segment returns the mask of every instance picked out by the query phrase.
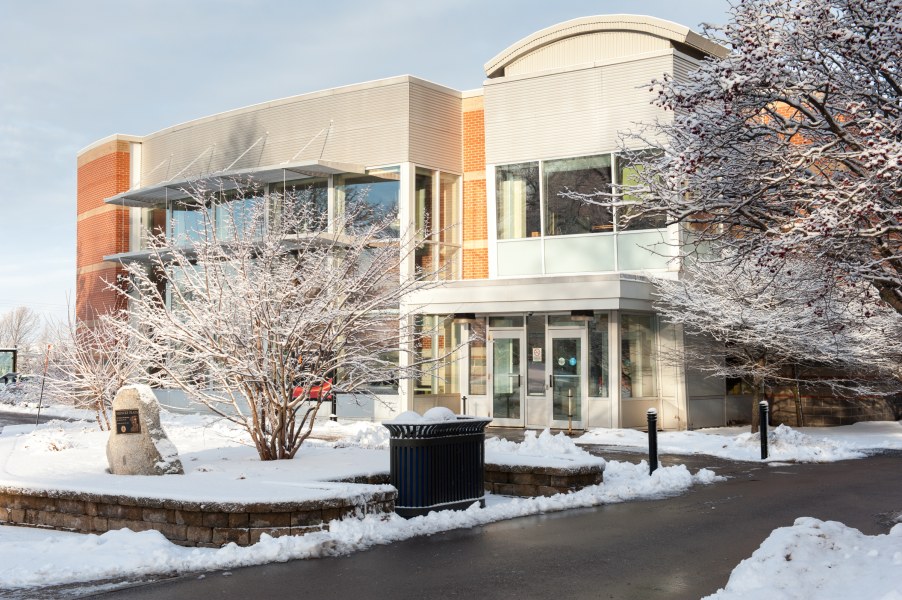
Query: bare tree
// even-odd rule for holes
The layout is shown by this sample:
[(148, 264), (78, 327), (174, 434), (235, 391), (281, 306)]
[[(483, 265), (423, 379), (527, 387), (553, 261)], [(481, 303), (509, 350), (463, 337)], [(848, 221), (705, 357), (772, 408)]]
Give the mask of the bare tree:
[(40, 315), (28, 307), (20, 306), (0, 316), (0, 346), (27, 348), (36, 338), (39, 334), (42, 324)]
[[(791, 260), (779, 271), (762, 270), (758, 265), (738, 262), (728, 256), (723, 262), (688, 263), (682, 280), (658, 280), (659, 296), (656, 307), (666, 321), (682, 326), (687, 338), (685, 353), (678, 358), (692, 368), (712, 376), (744, 379), (753, 389), (752, 432), (757, 431), (757, 406), (767, 387), (780, 383), (796, 384), (800, 367), (830, 368), (846, 374), (830, 378), (821, 376), (817, 383), (831, 387), (838, 394), (876, 395), (899, 390), (900, 384), (891, 377), (897, 376), (902, 355), (896, 341), (902, 333), (902, 317), (884, 305), (880, 310), (862, 303), (859, 294), (823, 271), (821, 266), (810, 261)], [(720, 352), (713, 352), (702, 340), (714, 340)]]
[(90, 327), (70, 319), (66, 325), (57, 327), (55, 334), (50, 367), (47, 374), (46, 384), (51, 395), (59, 400), (68, 401), (78, 408), (93, 410), (100, 430), (110, 430), (109, 412), (116, 393), (125, 384), (140, 382), (145, 376), (137, 357), (129, 351), (129, 337), (122, 333), (127, 330), (123, 327), (127, 315), (119, 313), (99, 320)]
[(634, 156), (642, 183), (627, 191), (644, 200), (644, 209), (635, 215), (664, 214), (670, 221), (689, 224), (693, 241), (710, 242), (728, 236), (738, 260), (757, 262), (768, 271), (792, 254), (831, 265), (835, 275), (851, 282), (867, 281), (885, 303), (902, 314), (902, 38), (902, 7), (898, 0), (748, 0), (731, 4), (732, 22), (720, 29), (707, 29), (707, 34), (731, 50), (725, 58), (709, 59), (682, 81), (668, 77), (652, 84), (661, 107), (673, 111), (673, 119), (637, 133), (628, 146), (660, 147), (661, 153)]
[(127, 264), (132, 286), (128, 292), (131, 318), (132, 351), (151, 370), (150, 381), (179, 388), (220, 415), (246, 428), (262, 460), (293, 458), (309, 435), (324, 398), (336, 387), (347, 393), (368, 394), (367, 385), (416, 377), (428, 366), (418, 361), (411, 340), (422, 333), (414, 330), (413, 310), (404, 303), (409, 294), (436, 284), (434, 274), (420, 271), (411, 277), (401, 277), (415, 248), (404, 241), (415, 236), (389, 236), (395, 217), (378, 216), (365, 202), (350, 205), (331, 220), (304, 199), (307, 194), (263, 197), (252, 188), (241, 187), (224, 203), (220, 193), (198, 188), (184, 206), (197, 226), (180, 236), (153, 238), (151, 264)]

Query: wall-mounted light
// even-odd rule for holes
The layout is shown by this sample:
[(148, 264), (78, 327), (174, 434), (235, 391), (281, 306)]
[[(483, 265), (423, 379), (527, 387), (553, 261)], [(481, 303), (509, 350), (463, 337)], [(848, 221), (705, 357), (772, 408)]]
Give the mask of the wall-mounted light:
[(594, 321), (594, 312), (591, 310), (572, 310), (569, 318), (573, 321)]

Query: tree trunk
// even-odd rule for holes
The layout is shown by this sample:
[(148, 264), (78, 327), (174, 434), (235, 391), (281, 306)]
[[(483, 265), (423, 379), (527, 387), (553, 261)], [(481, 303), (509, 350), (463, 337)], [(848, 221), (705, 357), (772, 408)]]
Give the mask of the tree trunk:
[(794, 365), (794, 397), (796, 409), (796, 413), (797, 427), (803, 427), (804, 423), (802, 406), (799, 383), (799, 370), (798, 365)]

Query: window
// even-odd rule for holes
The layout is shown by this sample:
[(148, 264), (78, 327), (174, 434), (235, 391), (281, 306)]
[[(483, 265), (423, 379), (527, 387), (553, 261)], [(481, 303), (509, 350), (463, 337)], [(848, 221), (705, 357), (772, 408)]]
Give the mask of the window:
[(221, 194), (214, 207), (215, 230), (217, 239), (225, 241), (237, 237), (241, 238), (247, 235), (262, 234), (262, 230), (253, 231), (253, 227), (263, 228), (263, 215), (258, 212), (263, 209), (261, 197), (251, 192), (247, 193), (232, 191)]
[(497, 235), (501, 240), (531, 237), (540, 237), (540, 210), (539, 167), (537, 162), (500, 166), (496, 168)]
[(441, 172), (439, 180), (439, 194), (438, 203), (439, 229), (437, 235), (439, 243), (438, 255), (440, 274), (441, 279), (458, 279), (460, 275), (460, 257), (462, 228), (461, 222), (460, 185), (460, 176)]
[(400, 167), (388, 167), (379, 169), (368, 170), (366, 175), (346, 175), (339, 178), (336, 190), (338, 210), (358, 210), (355, 224), (362, 227), (368, 226), (386, 219), (390, 220), (390, 224), (386, 232), (388, 236), (397, 238), (400, 234), (400, 223), (398, 213), (400, 186)]
[(286, 195), (291, 196), (297, 201), (297, 209), (303, 211), (308, 218), (309, 224), (308, 231), (321, 231), (325, 229), (328, 222), (328, 178), (318, 177), (276, 183), (270, 186), (270, 192), (273, 197), (271, 219), (277, 219), (281, 213), (282, 200)]
[(485, 395), (487, 383), (486, 329), (484, 320), (469, 324), (469, 354), (468, 369), (469, 391), (470, 395)]
[(530, 315), (526, 317), (527, 339), (527, 395), (545, 395), (545, 315)]
[(638, 203), (640, 199), (636, 196), (629, 193), (629, 189), (641, 185), (641, 177), (644, 167), (639, 161), (642, 157), (641, 153), (635, 160), (629, 161), (624, 157), (617, 157), (617, 162), (619, 173), (619, 184), (621, 191), (620, 201), (625, 204), (617, 207), (618, 219), (618, 231), (629, 231), (649, 229), (657, 229), (665, 227), (666, 220), (664, 216), (645, 217), (629, 220), (629, 216), (636, 212), (636, 208), (629, 203)]
[(589, 323), (589, 396), (596, 397), (609, 397), (609, 340), (608, 329), (609, 319), (607, 314), (595, 315), (594, 321)]
[(191, 242), (204, 240), (207, 225), (204, 221), (202, 206), (190, 201), (175, 201), (172, 208), (168, 209), (167, 228), (167, 238), (173, 239), (176, 244), (187, 244)]
[[(595, 192), (610, 193), (612, 180), (611, 173), (611, 155), (596, 156), (549, 161), (543, 163), (543, 189), (545, 201), (545, 234), (551, 236), (604, 232), (613, 230), (613, 214), (610, 206), (604, 206), (562, 196), (566, 191), (589, 195)], [(597, 202), (611, 202), (608, 198), (600, 197)]]
[(460, 230), (460, 219), (459, 176), (447, 173), (441, 173), (417, 167), (414, 177), (414, 214), (418, 245), (416, 249), (415, 259), (416, 269), (426, 274), (434, 273), (437, 278), (445, 280), (459, 278)]
[(459, 363), (457, 350), (460, 346), (461, 326), (454, 323), (452, 319), (435, 316), (418, 317), (416, 346), (419, 360), (423, 362), (424, 373), (417, 379), (414, 390), (414, 394), (442, 394), (459, 393)]
[(633, 315), (623, 314), (621, 318), (621, 397), (628, 398), (653, 397), (657, 395), (656, 386), (656, 371), (654, 358), (655, 338), (654, 319), (652, 315)]

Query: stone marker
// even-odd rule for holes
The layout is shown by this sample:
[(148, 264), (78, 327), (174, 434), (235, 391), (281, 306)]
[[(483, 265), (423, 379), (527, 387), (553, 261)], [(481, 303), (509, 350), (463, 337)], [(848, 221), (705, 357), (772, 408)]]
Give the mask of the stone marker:
[(111, 432), (107, 446), (107, 455), (110, 472), (119, 475), (148, 475), (185, 474), (176, 448), (168, 438), (160, 423), (159, 404), (151, 388), (143, 384), (135, 384), (122, 387), (117, 393), (112, 405), (115, 426)]

